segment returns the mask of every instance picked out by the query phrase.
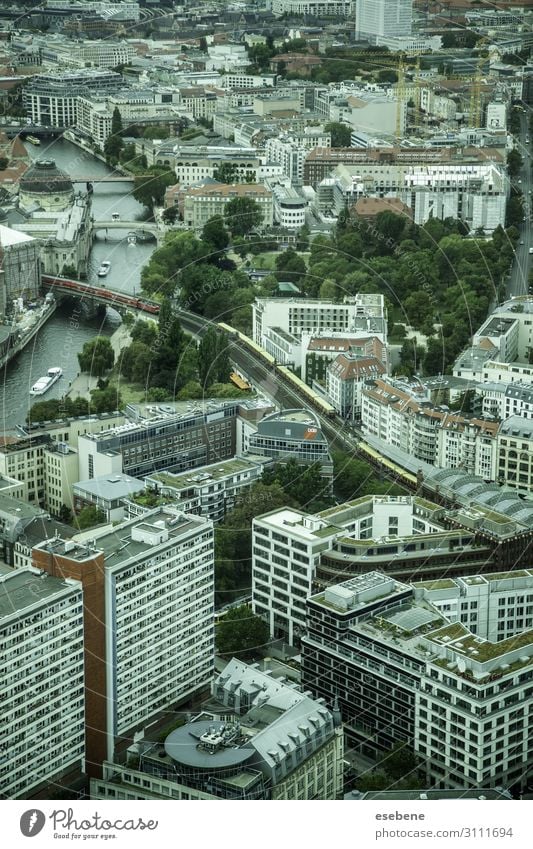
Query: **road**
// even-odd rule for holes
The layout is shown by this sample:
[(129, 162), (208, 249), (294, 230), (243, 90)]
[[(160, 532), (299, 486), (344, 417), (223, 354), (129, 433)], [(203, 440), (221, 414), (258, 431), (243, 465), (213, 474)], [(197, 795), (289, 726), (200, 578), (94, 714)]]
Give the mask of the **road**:
[(531, 144), (526, 144), (526, 139), (529, 135), (529, 120), (532, 109), (526, 106), (526, 112), (521, 113), (521, 128), (519, 140), (517, 147), (523, 158), (524, 162), (521, 172), (518, 178), (521, 182), (517, 186), (522, 190), (524, 199), (524, 215), (525, 219), (522, 223), (520, 230), (520, 239), (516, 249), (516, 258), (513, 264), (510, 276), (507, 283), (507, 298), (527, 294), (529, 285), (528, 280), (530, 261), (529, 249), (533, 247), (533, 239), (531, 226), (533, 217), (532, 212), (533, 199), (531, 193), (533, 186), (531, 171), (531, 157), (530, 150)]

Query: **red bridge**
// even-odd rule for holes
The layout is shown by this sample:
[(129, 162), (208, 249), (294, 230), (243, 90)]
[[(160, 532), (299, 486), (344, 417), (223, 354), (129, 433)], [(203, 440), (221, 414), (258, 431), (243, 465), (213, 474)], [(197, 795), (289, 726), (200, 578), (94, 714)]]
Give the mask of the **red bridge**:
[(112, 307), (118, 310), (125, 308), (150, 313), (155, 315), (160, 312), (160, 303), (129, 295), (113, 289), (102, 288), (78, 281), (65, 278), (42, 274), (42, 280), (43, 288), (60, 296), (66, 296), (77, 297)]

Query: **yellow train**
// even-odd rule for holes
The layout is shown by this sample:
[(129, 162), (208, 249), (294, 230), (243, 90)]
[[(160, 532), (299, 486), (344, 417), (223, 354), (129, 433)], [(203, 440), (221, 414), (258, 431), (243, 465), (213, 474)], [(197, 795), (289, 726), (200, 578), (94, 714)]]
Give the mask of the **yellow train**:
[(277, 373), (281, 381), (285, 383), (307, 399), (308, 403), (319, 413), (331, 419), (336, 417), (336, 411), (334, 407), (322, 398), (286, 366), (280, 365), (276, 362), (275, 358), (249, 337), (227, 324), (220, 322), (218, 327), (245, 348), (251, 351), (265, 364)]

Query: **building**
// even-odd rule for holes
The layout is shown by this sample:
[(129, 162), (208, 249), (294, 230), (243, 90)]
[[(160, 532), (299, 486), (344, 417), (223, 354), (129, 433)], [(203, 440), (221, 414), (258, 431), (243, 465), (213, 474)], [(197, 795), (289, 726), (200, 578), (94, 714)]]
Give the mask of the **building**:
[(492, 415), (501, 420), (517, 415), (523, 419), (533, 419), (533, 388), (531, 384), (522, 382), (508, 383), (503, 382), (487, 382), (476, 386), (476, 394), (481, 397), (483, 415)]
[(265, 145), (265, 152), (268, 160), (279, 163), (282, 167), (284, 176), (288, 178), (293, 186), (298, 186), (303, 184), (304, 162), (309, 151), (317, 147), (331, 147), (331, 135), (320, 128), (306, 127), (304, 132), (295, 134), (283, 133), (276, 137), (268, 138)]
[[(365, 179), (383, 184), (383, 196), (398, 195), (402, 185), (402, 173), (408, 173), (413, 168), (428, 166), (440, 166), (442, 170), (447, 168), (459, 175), (465, 176), (472, 170), (469, 166), (493, 163), (503, 168), (504, 159), (499, 149), (488, 147), (471, 147), (465, 140), (465, 144), (458, 148), (448, 146), (423, 148), (419, 147), (405, 148), (394, 146), (383, 146), (339, 148), (317, 148), (309, 152), (304, 163), (304, 184), (312, 186), (316, 190), (323, 179), (329, 177), (338, 166), (350, 166)], [(322, 110), (325, 116), (329, 114), (329, 99)], [(407, 206), (412, 207), (411, 202), (407, 202)]]
[(0, 439), (0, 475), (16, 479), (24, 483), (28, 502), (38, 504), (44, 502), (44, 452), (52, 442), (48, 434), (38, 434), (32, 437), (19, 438), (5, 436)]
[(2, 272), (0, 276), (0, 317), (15, 311), (14, 300), (21, 298), (26, 302), (31, 302), (39, 297), (41, 284), (41, 267), (39, 249), (39, 243), (32, 237), (0, 224), (0, 268)]
[(214, 647), (213, 637), (214, 575), (213, 529), (208, 520), (166, 508), (156, 508), (145, 515), (93, 533), (88, 543), (58, 537), (33, 547), (33, 565), (51, 575), (80, 580), (83, 587), (84, 621), (86, 742), (87, 772), (92, 776), (99, 775), (104, 759), (113, 760), (116, 751), (126, 749), (133, 736), (167, 710), (202, 692), (210, 685), (213, 669)]
[(385, 374), (386, 370), (382, 362), (374, 357), (367, 357), (349, 353), (340, 355), (328, 366), (326, 374), (326, 393), (331, 403), (343, 418), (354, 420), (361, 420), (361, 399), (362, 389), (365, 381)]
[(257, 430), (248, 438), (248, 450), (250, 454), (257, 454), (271, 458), (276, 462), (285, 463), (292, 460), (305, 464), (320, 463), (322, 476), (331, 480), (333, 473), (333, 464), (329, 451), (328, 443), (318, 420), (314, 413), (304, 410), (285, 410), (265, 416), (257, 425)]
[(295, 15), (303, 15), (311, 17), (320, 18), (328, 17), (343, 18), (347, 17), (353, 11), (353, 4), (352, 0), (272, 0), (271, 5), (273, 16), (280, 17), (285, 14), (290, 16)]
[(273, 222), (273, 194), (265, 186), (252, 183), (239, 183), (231, 185), (220, 183), (214, 185), (194, 186), (185, 190), (183, 194), (183, 220), (187, 227), (194, 230), (202, 230), (207, 221), (214, 216), (224, 216), (224, 210), (228, 203), (237, 198), (247, 198), (256, 202), (261, 209), (262, 215), (261, 229), (271, 227)]
[[(294, 644), (305, 630), (305, 600), (310, 594), (347, 578), (379, 569), (398, 580), (407, 581), (477, 573), (481, 571), (507, 568), (527, 556), (526, 550), (529, 533), (526, 526), (510, 528), (496, 504), (493, 509), (476, 505), (476, 521), (469, 518), (466, 511), (451, 511), (448, 519), (442, 508), (424, 498), (409, 496), (365, 496), (314, 515), (285, 507), (254, 519), (253, 534), (252, 594), (254, 611), (267, 619), (272, 634)], [(497, 546), (505, 547), (504, 537), (523, 537), (522, 553), (510, 546), (509, 559), (496, 553)], [(498, 524), (501, 532), (507, 523), (503, 537), (494, 531)]]
[(533, 422), (518, 415), (513, 415), (500, 424), (497, 440), (497, 480), (525, 495), (533, 492)]
[(324, 179), (317, 187), (317, 205), (321, 213), (336, 216), (345, 208), (354, 206), (363, 198), (393, 198), (409, 208), (408, 214), (416, 224), (422, 225), (432, 217), (443, 219), (450, 217), (459, 218), (467, 223), (471, 230), (482, 229), (488, 233), (505, 224), (505, 213), (508, 191), (508, 181), (504, 167), (491, 162), (485, 162), (475, 166), (433, 165), (392, 166), (385, 168), (381, 165), (363, 166), (341, 165), (336, 168), (330, 177)]
[(78, 581), (50, 576), (34, 568), (9, 569), (0, 565), (0, 627), (2, 722), (0, 734), (0, 783), (2, 799), (18, 799), (31, 797), (51, 784), (55, 786), (68, 776), (79, 777), (84, 767), (85, 745), (84, 735), (85, 715), (84, 697), (83, 612), (82, 588)]
[[(331, 698), (337, 695), (350, 744), (363, 755), (373, 757), (403, 741), (420, 757), (428, 786), (438, 788), (525, 787), (533, 753), (529, 727), (528, 708), (533, 690), (533, 630), (516, 625), (520, 607), (524, 623), (528, 604), (533, 614), (533, 576), (528, 571), (451, 581), (444, 579), (425, 586), (401, 583), (377, 571), (340, 583), (307, 599), (307, 632), (302, 639), (303, 684), (317, 697)], [(486, 585), (494, 580), (496, 596), (487, 604), (492, 594)], [(493, 636), (495, 620), (508, 622)]]
[(289, 178), (285, 177), (286, 178), (268, 179), (264, 181), (272, 192), (274, 205), (274, 219), (277, 224), (286, 231), (293, 232), (299, 231), (306, 224), (306, 213), (308, 205), (308, 201), (306, 197), (298, 192), (291, 184)]
[(497, 421), (474, 416), (470, 416), (450, 411), (448, 407), (435, 405), (430, 402), (428, 389), (417, 382), (378, 378), (369, 380), (362, 389), (361, 417), (363, 433), (401, 450), (428, 464), (448, 468), (459, 468), (488, 480), (495, 480), (496, 440), (498, 425)]
[[(246, 181), (247, 177), (260, 184), (262, 178), (261, 161), (255, 148), (249, 150), (234, 148), (224, 150), (214, 147), (204, 146), (199, 148), (189, 147), (178, 148), (172, 155), (177, 182), (183, 187), (192, 186), (208, 178), (216, 179), (216, 173), (221, 165), (233, 165), (235, 170), (235, 178)], [(168, 153), (162, 153), (156, 160), (169, 160)]]
[(413, 0), (356, 0), (356, 39), (369, 41), (374, 44), (382, 44), (381, 39), (391, 36), (410, 36), (412, 31), (413, 9)]
[[(103, 513), (107, 522), (123, 520), (125, 513), (124, 501), (144, 491), (145, 487), (142, 481), (125, 474), (113, 474), (102, 476), (85, 481), (74, 481), (72, 488), (72, 494), (74, 510), (78, 512), (86, 507), (94, 507)], [(139, 514), (144, 511), (140, 510)]]
[(138, 766), (133, 768), (107, 762), (104, 766), (104, 777), (91, 781), (91, 797), (97, 799), (203, 799), (246, 800), (333, 800), (339, 798), (342, 791), (343, 736), (337, 710), (330, 711), (321, 700), (316, 701), (287, 683), (233, 658), (213, 682), (213, 699), (225, 714), (222, 722), (219, 714), (202, 713), (167, 737), (163, 746), (142, 742), (137, 745)]
[(257, 298), (253, 304), (253, 339), (267, 349), (266, 340), (267, 328), (280, 329), (286, 333), (298, 337), (306, 333), (314, 335), (343, 333), (348, 331), (383, 336), (386, 343), (386, 312), (383, 295), (360, 293), (353, 297), (345, 298), (341, 304), (318, 299), (278, 298)]
[(33, 77), (23, 92), (23, 105), (32, 124), (68, 128), (76, 125), (78, 120), (77, 105), (78, 97), (93, 94), (110, 94), (118, 91), (126, 85), (121, 75), (111, 70), (95, 69), (86, 69), (45, 73)]
[(162, 469), (176, 473), (228, 459), (243, 450), (243, 434), (264, 415), (272, 410), (271, 405), (263, 400), (253, 401), (221, 401), (209, 400), (204, 402), (180, 403), (163, 408), (150, 405), (138, 406), (128, 405), (127, 412), (132, 418), (123, 424), (102, 431), (80, 434), (78, 440), (80, 479), (86, 480), (105, 475), (123, 472), (139, 479)]
[(72, 182), (69, 176), (55, 165), (55, 161), (50, 159), (38, 159), (26, 172), (19, 181), (19, 204), (26, 212), (32, 212), (39, 209), (49, 212), (58, 212), (68, 210), (74, 203), (74, 190)]
[[(31, 216), (22, 223), (14, 225), (14, 230), (33, 238), (40, 247), (40, 265), (44, 273), (54, 275), (64, 274), (64, 268), (70, 269), (69, 273), (83, 277), (87, 274), (89, 257), (93, 239), (91, 215), (91, 196), (78, 194), (66, 209), (57, 209), (59, 193), (53, 197), (40, 194), (34, 184), (31, 199), (32, 201), (49, 207), (53, 205), (57, 208), (32, 212)], [(29, 193), (25, 189), (24, 200), (27, 204), (30, 200)]]
[(159, 472), (145, 478), (146, 493), (138, 491), (124, 503), (129, 516), (140, 515), (146, 511), (153, 500), (161, 499), (186, 512), (205, 516), (216, 523), (223, 520), (227, 512), (235, 507), (239, 498), (254, 483), (259, 481), (265, 468), (273, 462), (271, 458), (252, 455), (245, 457), (241, 456), (215, 464), (198, 468), (181, 474), (173, 474), (169, 472)]

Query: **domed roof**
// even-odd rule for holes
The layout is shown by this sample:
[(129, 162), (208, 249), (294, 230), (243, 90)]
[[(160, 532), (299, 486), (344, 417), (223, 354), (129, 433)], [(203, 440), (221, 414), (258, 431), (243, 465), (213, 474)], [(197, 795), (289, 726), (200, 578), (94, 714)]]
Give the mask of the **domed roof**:
[(20, 191), (27, 192), (45, 194), (53, 194), (73, 191), (73, 185), (69, 175), (57, 168), (54, 160), (49, 159), (45, 160), (37, 160), (25, 173), (19, 181)]

